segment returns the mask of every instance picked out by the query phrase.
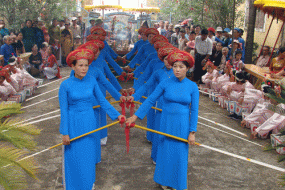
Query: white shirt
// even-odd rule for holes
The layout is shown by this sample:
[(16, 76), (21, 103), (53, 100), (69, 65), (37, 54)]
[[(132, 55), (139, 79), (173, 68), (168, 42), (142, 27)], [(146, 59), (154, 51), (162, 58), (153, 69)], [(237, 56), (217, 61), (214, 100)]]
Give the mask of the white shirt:
[(212, 46), (212, 41), (211, 39), (207, 37), (206, 40), (202, 41), (201, 36), (202, 35), (200, 35), (196, 37), (195, 42), (195, 48), (197, 52), (198, 53), (202, 55), (207, 55), (205, 54), (212, 55), (212, 50), (213, 44)]

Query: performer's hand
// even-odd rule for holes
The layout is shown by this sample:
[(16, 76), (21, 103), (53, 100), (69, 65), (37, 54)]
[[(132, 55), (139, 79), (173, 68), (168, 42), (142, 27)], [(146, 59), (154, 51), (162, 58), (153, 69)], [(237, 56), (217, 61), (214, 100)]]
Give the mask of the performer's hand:
[(254, 131), (250, 136), (250, 139), (256, 139), (257, 137), (257, 132)]
[(135, 115), (132, 116), (126, 120), (126, 123), (131, 124), (131, 123), (135, 123), (135, 122), (138, 117)]
[(123, 66), (123, 70), (129, 70), (131, 68), (129, 66), (125, 66), (124, 68)]
[(70, 139), (69, 135), (63, 135), (62, 137), (62, 141), (63, 145), (69, 145), (70, 143)]
[(227, 89), (227, 94), (230, 94), (232, 92), (232, 88), (229, 86)]
[(125, 54), (122, 58), (122, 59), (126, 60), (126, 56)]
[(128, 96), (127, 99), (127, 101), (132, 102), (134, 101), (134, 97), (132, 96)]
[(243, 98), (242, 97), (238, 99), (238, 103), (241, 104), (243, 103)]
[(135, 91), (135, 89), (131, 87), (132, 88), (127, 89), (127, 93), (130, 94), (132, 92), (133, 95)]
[(122, 60), (123, 59), (119, 56), (115, 59), (118, 61)]
[(188, 144), (191, 145), (195, 145), (195, 132), (191, 132), (188, 137)]
[(126, 96), (121, 96), (120, 99), (121, 102), (126, 102), (127, 98)]
[(118, 92), (122, 94), (128, 91), (127, 90), (127, 89), (122, 89)]
[(122, 121), (123, 118), (124, 123), (126, 121), (126, 117), (123, 115), (119, 115), (118, 118), (119, 121)]

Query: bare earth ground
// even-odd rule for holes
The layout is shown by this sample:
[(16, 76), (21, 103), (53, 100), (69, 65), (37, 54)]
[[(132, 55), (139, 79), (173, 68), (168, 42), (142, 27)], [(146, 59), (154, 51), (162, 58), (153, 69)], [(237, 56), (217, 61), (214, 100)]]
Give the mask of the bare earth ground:
[[(155, 167), (150, 159), (151, 149), (151, 144), (146, 141), (145, 132), (138, 129), (131, 129), (130, 140), (130, 153), (126, 155), (126, 150), (124, 130), (117, 125), (109, 128), (108, 144), (102, 148), (102, 162), (96, 166), (96, 190), (152, 190), (159, 189), (153, 180), (153, 175)], [(238, 189), (282, 189), (278, 183), (278, 178), (282, 173), (271, 169), (248, 162), (234, 158), (197, 146), (191, 146), (189, 153), (188, 184), (188, 189), (198, 190), (213, 189), (225, 189), (229, 190)], [(277, 155), (274, 151), (270, 152), (264, 152), (261, 147), (199, 124), (195, 141), (223, 150), (270, 164), (284, 168), (284, 163), (277, 163)], [(63, 189), (62, 185), (61, 164), (61, 148), (56, 148), (36, 156), (36, 159), (40, 166), (37, 175), (39, 180), (28, 179), (30, 190), (43, 190), (47, 189), (51, 190), (55, 189), (59, 190)], [(200, 95), (200, 103), (199, 116), (221, 123), (229, 127), (250, 135), (250, 131), (240, 127), (240, 121), (235, 121), (226, 117), (227, 111), (219, 107), (217, 103), (210, 100), (207, 96)], [(61, 136), (59, 132), (60, 117), (49, 120), (40, 122), (35, 124), (42, 130), (41, 134), (36, 138), (38, 145), (38, 151), (48, 148), (61, 142)], [(56, 98), (30, 108), (22, 115), (23, 119), (27, 119), (59, 109), (58, 99)], [(23, 103), (23, 107), (57, 95), (58, 90), (52, 92), (29, 101)], [(47, 86), (37, 89), (34, 96), (53, 89), (58, 88), (62, 80)], [(199, 118), (199, 122), (210, 125), (214, 127), (235, 134), (234, 133)], [(62, 68), (62, 76), (68, 76), (70, 72), (70, 68)], [(254, 142), (265, 145), (271, 141), (258, 139)], [(132, 82), (120, 82), (123, 88), (130, 87)], [(142, 126), (146, 126), (146, 119), (136, 122)], [(59, 114), (58, 112), (44, 117), (47, 117)], [(119, 110), (119, 104), (114, 106)], [(108, 123), (113, 122), (108, 118)], [(240, 134), (235, 135), (242, 137)]]

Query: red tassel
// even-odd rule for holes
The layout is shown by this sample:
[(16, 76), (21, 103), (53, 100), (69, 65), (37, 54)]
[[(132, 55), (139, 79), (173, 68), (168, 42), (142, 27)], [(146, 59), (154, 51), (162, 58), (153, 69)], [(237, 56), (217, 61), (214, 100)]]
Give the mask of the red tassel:
[[(123, 101), (119, 104), (121, 107), (122, 111), (122, 115), (126, 116), (124, 115), (126, 115), (125, 106), (125, 102)], [(121, 121), (120, 124), (121, 122), (121, 127), (123, 127), (123, 123)]]
[(132, 123), (130, 126), (127, 122), (126, 125), (125, 129), (126, 141), (126, 145), (127, 153), (129, 153), (129, 143), (130, 137), (129, 136), (130, 132), (130, 128), (133, 128), (135, 125), (135, 123)]
[(121, 75), (117, 78), (121, 81), (125, 81), (125, 79), (123, 75)]
[(134, 114), (135, 105), (132, 101), (131, 103), (130, 110), (130, 116), (133, 116)]

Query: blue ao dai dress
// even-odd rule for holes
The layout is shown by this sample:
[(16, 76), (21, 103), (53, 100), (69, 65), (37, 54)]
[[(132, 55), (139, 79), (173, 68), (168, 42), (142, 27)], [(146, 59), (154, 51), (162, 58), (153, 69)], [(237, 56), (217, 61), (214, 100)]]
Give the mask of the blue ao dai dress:
[(138, 52), (141, 47), (149, 41), (147, 40), (145, 41), (142, 39), (138, 41), (134, 44), (134, 48), (127, 54), (126, 55), (126, 59), (128, 60), (137, 52)]
[(128, 65), (131, 68), (137, 67), (136, 63), (137, 64), (142, 64), (146, 57), (150, 54), (156, 52), (156, 51), (153, 44), (152, 44), (148, 42), (146, 43), (141, 47), (136, 55)]
[[(173, 75), (173, 70), (171, 69), (168, 70), (166, 67), (163, 67), (155, 72), (147, 82), (140, 88), (138, 90), (133, 96), (135, 101), (139, 101), (137, 100), (143, 95), (145, 91), (150, 88), (154, 88), (164, 80), (168, 79), (169, 78)], [(152, 133), (152, 148), (151, 157), (156, 163), (157, 159), (157, 154), (159, 137), (158, 134)], [(159, 131), (161, 131), (160, 127), (162, 127), (164, 126), (160, 126), (161, 112), (157, 110), (155, 110), (155, 121), (153, 129)], [(162, 109), (163, 102), (163, 98), (161, 96), (154, 106), (158, 108)]]
[[(143, 118), (154, 103), (159, 97), (163, 97), (162, 113), (161, 117), (160, 128), (162, 132), (176, 136), (184, 139), (188, 139), (189, 133), (197, 130), (199, 99), (199, 91), (197, 85), (193, 82), (186, 78), (181, 81), (173, 75), (172, 77), (163, 81), (157, 86), (155, 90), (140, 107), (135, 114), (141, 119)], [(154, 181), (165, 186), (169, 186), (178, 190), (187, 189), (187, 180), (188, 158), (188, 150), (189, 146), (187, 143), (176, 140), (160, 135), (159, 136), (157, 162), (154, 175)]]
[[(59, 99), (61, 114), (60, 133), (63, 135), (69, 135), (70, 139), (81, 135), (96, 129), (97, 118), (93, 111), (93, 105), (96, 100), (108, 114), (113, 121), (115, 119), (121, 114), (112, 107), (102, 94), (97, 82), (90, 76), (87, 75), (81, 80), (73, 76), (61, 83), (59, 91)], [(97, 160), (97, 149), (100, 145), (100, 133), (94, 133), (74, 141), (70, 145), (64, 146), (63, 157), (63, 180), (65, 189), (70, 190), (76, 190), (80, 189), (85, 190), (90, 190), (95, 182), (95, 167)]]

